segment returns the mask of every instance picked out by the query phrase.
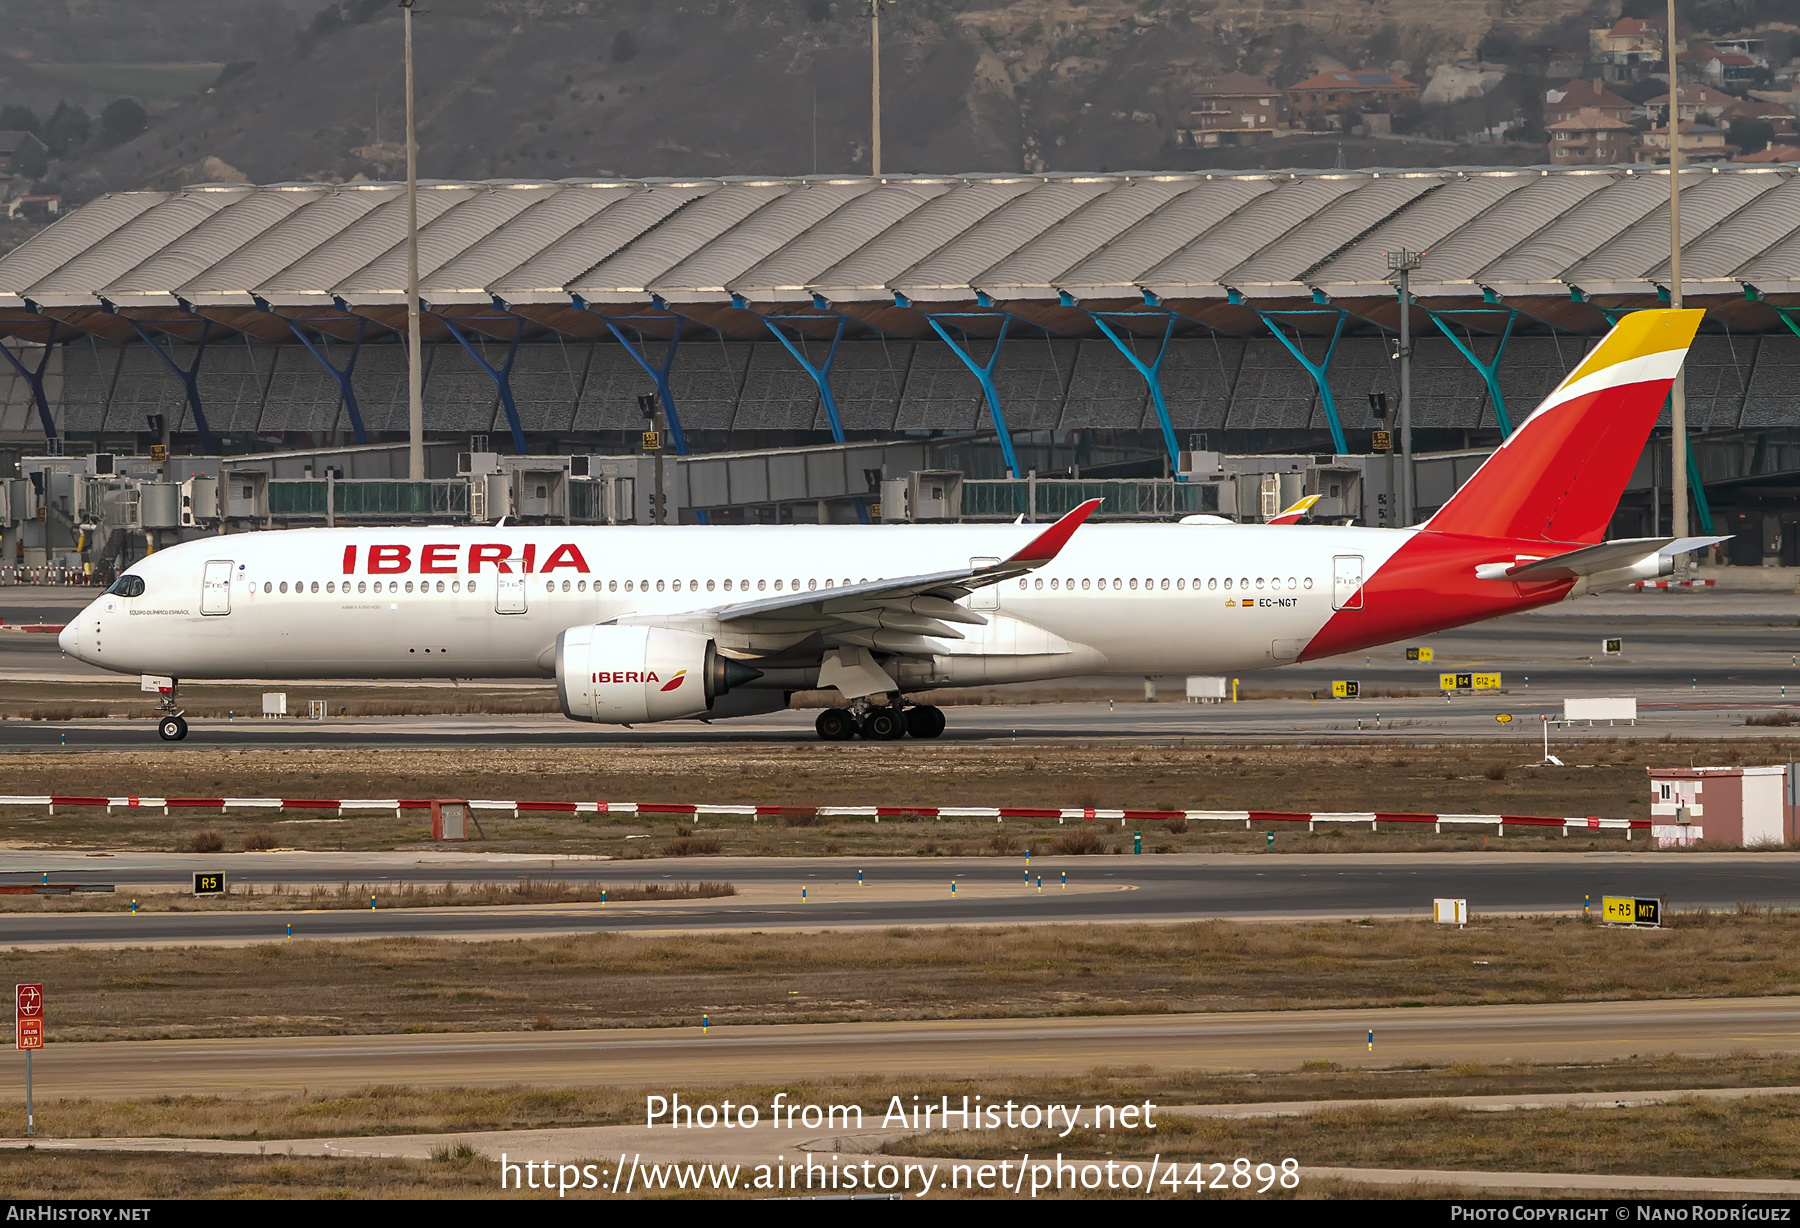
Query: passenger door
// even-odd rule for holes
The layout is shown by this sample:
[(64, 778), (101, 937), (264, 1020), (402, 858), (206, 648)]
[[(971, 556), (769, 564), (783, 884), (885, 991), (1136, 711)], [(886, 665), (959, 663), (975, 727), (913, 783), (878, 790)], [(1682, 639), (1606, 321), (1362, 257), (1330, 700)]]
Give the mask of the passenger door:
[(211, 616), (221, 616), (230, 614), (230, 588), (234, 564), (233, 560), (213, 560), (205, 563), (203, 575), (203, 586), (201, 602), (201, 614)]
[(1333, 610), (1361, 610), (1363, 606), (1363, 555), (1340, 555), (1333, 558)]
[(498, 575), (497, 579), (496, 600), (496, 613), (501, 614), (522, 614), (527, 612), (526, 577), (519, 575)]

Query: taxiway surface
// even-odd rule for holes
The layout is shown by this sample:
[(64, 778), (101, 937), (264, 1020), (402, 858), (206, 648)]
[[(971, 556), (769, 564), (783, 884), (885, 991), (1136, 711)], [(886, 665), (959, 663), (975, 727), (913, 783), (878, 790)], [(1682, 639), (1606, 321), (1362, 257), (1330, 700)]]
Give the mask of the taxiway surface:
[(516, 881), (524, 875), (575, 882), (710, 880), (734, 883), (740, 896), (670, 903), (152, 913), (129, 914), (123, 892), (108, 913), (6, 913), (0, 926), (8, 946), (270, 941), (285, 938), (366, 939), (391, 937), (490, 938), (590, 932), (1109, 922), (1429, 915), (1433, 897), (1466, 897), (1474, 914), (1577, 912), (1608, 894), (1662, 897), (1667, 908), (1730, 908), (1741, 902), (1800, 908), (1800, 853), (1460, 854), (1172, 855), (1033, 859), (1028, 878), (1021, 858), (698, 858), (628, 861), (421, 854), (120, 854), (96, 870), (94, 859), (72, 854), (6, 854), (0, 881), (30, 882), (50, 873), (56, 881), (175, 886), (190, 883), (193, 871), (224, 869), (230, 883), (394, 885)]
[[(1093, 701), (954, 708), (945, 738), (982, 740), (1065, 740), (1069, 739), (1255, 741), (1404, 738), (1534, 743), (1540, 735), (1539, 715), (1559, 716), (1566, 697), (1636, 696), (1642, 715), (1636, 730), (1555, 730), (1569, 742), (1592, 736), (1769, 737), (1769, 728), (1745, 725), (1746, 717), (1800, 707), (1800, 596), (1755, 591), (1684, 595), (1612, 593), (1420, 638), (1436, 654), (1433, 663), (1408, 662), (1402, 645), (1243, 674), (1244, 687), (1291, 696), (1225, 705)], [(795, 711), (711, 724), (683, 721), (630, 729), (581, 725), (553, 716), (462, 716), (305, 721), (195, 720), (186, 747), (510, 745), (583, 746), (653, 742), (811, 740), (813, 712)], [(67, 746), (85, 748), (155, 744), (148, 719), (61, 722), (0, 721), (0, 750)], [(52, 635), (0, 634), (0, 679), (89, 685), (120, 678), (63, 657)], [(1500, 672), (1504, 692), (1444, 698), (1436, 692), (1440, 672)], [(1313, 700), (1336, 680), (1358, 680), (1365, 698), (1353, 701)], [(55, 605), (11, 605), (0, 595), (0, 617), (34, 619), (55, 611)], [(1624, 653), (1609, 658), (1601, 649), (1606, 636), (1623, 637)], [(289, 710), (304, 711), (305, 683), (295, 687)], [(1164, 695), (1180, 687), (1180, 678), (1163, 679)], [(1074, 678), (1073, 689), (1104, 681)], [(46, 600), (72, 602), (67, 593), (52, 593)]]
[[(1388, 1066), (1405, 1062), (1583, 1062), (1650, 1054), (1800, 1053), (1800, 997), (1065, 1018), (747, 1026), (575, 1031), (172, 1040), (53, 1044), (37, 1055), (39, 1087), (68, 1097), (325, 1091), (395, 1083), (418, 1087), (530, 1085), (672, 1087), (837, 1078), (850, 1071), (877, 1071), (890, 1076), (1064, 1075), (1138, 1064), (1173, 1070), (1279, 1070), (1322, 1058), (1348, 1066)], [(0, 1094), (10, 1095), (22, 1074), (12, 1062), (0, 1076)]]

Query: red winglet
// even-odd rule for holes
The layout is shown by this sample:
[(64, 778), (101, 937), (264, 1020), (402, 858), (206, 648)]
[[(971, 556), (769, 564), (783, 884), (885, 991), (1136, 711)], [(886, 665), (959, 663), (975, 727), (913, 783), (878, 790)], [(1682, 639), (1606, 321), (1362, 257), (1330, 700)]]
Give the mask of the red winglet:
[(1084, 502), (1058, 520), (1025, 547), (1006, 560), (1006, 564), (1027, 563), (1046, 563), (1054, 559), (1075, 532), (1101, 504), (1102, 499), (1096, 498)]

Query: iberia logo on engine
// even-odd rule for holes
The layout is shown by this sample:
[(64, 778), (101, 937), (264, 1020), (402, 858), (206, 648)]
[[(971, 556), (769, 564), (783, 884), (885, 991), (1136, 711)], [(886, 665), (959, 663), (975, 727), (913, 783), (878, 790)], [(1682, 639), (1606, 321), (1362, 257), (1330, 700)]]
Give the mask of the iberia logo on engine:
[[(603, 671), (593, 673), (592, 679), (595, 684), (609, 684), (658, 683), (663, 681), (655, 671)], [(681, 669), (669, 681), (661, 684), (661, 690), (665, 692), (672, 691), (680, 687), (684, 681), (687, 671)]]

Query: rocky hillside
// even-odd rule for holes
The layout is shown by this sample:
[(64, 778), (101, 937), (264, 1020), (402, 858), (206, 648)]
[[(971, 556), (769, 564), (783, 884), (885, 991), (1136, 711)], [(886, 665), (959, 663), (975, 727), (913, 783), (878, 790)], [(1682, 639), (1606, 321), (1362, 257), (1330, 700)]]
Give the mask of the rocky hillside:
[[(870, 26), (862, 0), (434, 0), (415, 21), (422, 176), (444, 178), (867, 172)], [(1413, 74), (1496, 47), (1526, 58), (1553, 46), (1585, 46), (1587, 25), (1614, 15), (1617, 4), (1574, 10), (1566, 0), (1099, 0), (899, 1), (883, 15), (884, 168), (890, 171), (1110, 169), (1191, 165), (1197, 153), (1175, 149), (1170, 136), (1200, 78), (1238, 68), (1291, 82), (1320, 64), (1390, 67)], [(103, 134), (73, 145), (45, 178), (78, 199), (106, 190), (234, 177), (253, 180), (388, 178), (401, 171), (401, 21), (388, 0), (343, 0), (319, 10), (306, 0), (158, 0), (46, 0), (46, 18), (0, 58), (0, 102), (46, 107), (62, 85), (85, 79), (90, 110), (130, 88), (148, 61), (216, 65), (221, 71), (182, 98), (146, 100), (151, 122), (142, 134), (109, 147)], [(1350, 164), (1469, 160), (1473, 151), (1403, 150), (1350, 149)], [(1278, 141), (1269, 153), (1281, 166), (1335, 156), (1335, 144), (1317, 142), (1302, 158)]]

